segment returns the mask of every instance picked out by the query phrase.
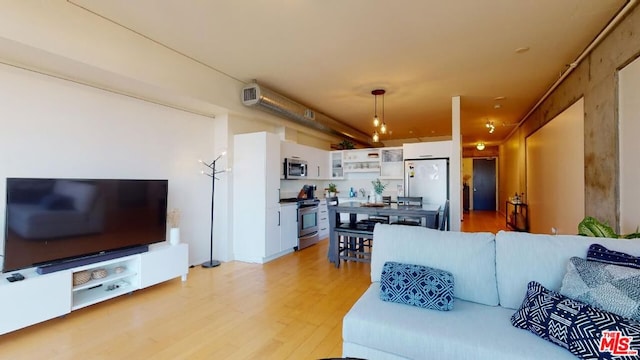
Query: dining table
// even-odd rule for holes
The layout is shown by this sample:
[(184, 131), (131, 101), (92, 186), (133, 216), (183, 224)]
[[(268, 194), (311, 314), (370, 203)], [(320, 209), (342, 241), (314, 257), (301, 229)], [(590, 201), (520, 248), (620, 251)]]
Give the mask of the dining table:
[[(421, 225), (430, 228), (437, 229), (440, 209), (441, 205), (427, 203), (420, 205), (401, 205), (396, 203), (386, 204), (374, 204), (351, 201), (347, 201), (334, 205), (328, 204), (329, 230), (329, 243), (328, 258), (330, 262), (335, 264), (335, 268), (340, 266), (340, 251), (338, 241), (338, 231), (347, 227), (354, 230), (358, 233), (372, 237), (373, 235), (373, 228), (365, 223), (358, 221), (358, 214), (365, 214), (371, 216), (387, 216), (391, 218), (400, 217), (422, 218)], [(349, 214), (349, 219), (348, 223), (340, 224), (340, 214)]]

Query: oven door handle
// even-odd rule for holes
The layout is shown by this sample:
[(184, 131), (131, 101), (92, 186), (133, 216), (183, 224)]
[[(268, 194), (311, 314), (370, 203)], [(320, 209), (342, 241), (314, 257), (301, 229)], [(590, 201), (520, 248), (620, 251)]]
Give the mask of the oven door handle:
[(316, 237), (318, 235), (318, 231), (313, 231), (315, 232), (299, 237), (299, 240), (304, 240), (310, 238)]
[(298, 209), (300, 214), (302, 215), (312, 213), (320, 211), (318, 206), (309, 206), (307, 207), (302, 207)]

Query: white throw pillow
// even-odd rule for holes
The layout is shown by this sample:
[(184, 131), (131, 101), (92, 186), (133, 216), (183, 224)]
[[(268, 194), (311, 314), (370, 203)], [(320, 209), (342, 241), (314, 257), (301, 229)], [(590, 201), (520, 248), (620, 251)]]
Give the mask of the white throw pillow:
[(610, 249), (630, 253), (637, 252), (640, 245), (640, 240), (610, 239), (589, 237), (574, 235), (550, 235), (523, 233), (510, 231), (500, 231), (496, 236), (496, 273), (501, 306), (513, 309), (518, 309), (527, 290), (527, 284), (531, 281), (536, 281), (549, 290), (559, 291), (566, 271), (566, 265), (571, 257), (586, 257), (589, 246), (593, 243), (598, 243)]

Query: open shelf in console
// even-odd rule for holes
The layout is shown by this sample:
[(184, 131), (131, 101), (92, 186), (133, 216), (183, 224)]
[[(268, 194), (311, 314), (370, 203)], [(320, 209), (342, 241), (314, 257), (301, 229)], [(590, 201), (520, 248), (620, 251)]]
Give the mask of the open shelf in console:
[(115, 297), (132, 292), (140, 288), (140, 284), (139, 269), (140, 263), (137, 256), (126, 257), (97, 263), (74, 269), (74, 273), (84, 272), (85, 271), (91, 274), (97, 271), (106, 271), (106, 276), (99, 278), (93, 278), (85, 283), (73, 286), (72, 291), (72, 311), (81, 308)]

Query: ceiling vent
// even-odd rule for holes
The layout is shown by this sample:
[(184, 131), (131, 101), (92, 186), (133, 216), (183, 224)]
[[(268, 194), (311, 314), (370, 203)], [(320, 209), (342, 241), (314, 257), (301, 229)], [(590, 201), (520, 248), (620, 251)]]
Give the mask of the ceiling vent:
[(290, 99), (256, 83), (252, 83), (242, 88), (242, 101), (245, 106), (255, 107), (259, 109), (296, 122), (298, 123), (330, 134), (348, 138), (358, 143), (369, 146), (373, 146), (370, 136), (356, 129), (306, 107)]

